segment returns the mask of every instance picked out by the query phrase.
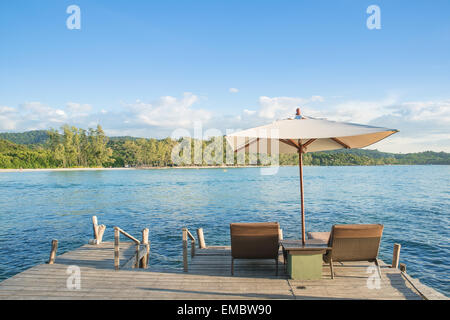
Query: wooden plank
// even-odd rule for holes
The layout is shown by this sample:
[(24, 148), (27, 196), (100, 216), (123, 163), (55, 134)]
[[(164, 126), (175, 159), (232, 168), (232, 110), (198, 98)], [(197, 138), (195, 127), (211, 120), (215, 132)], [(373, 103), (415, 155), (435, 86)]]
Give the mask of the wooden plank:
[(401, 272), (402, 276), (413, 286), (424, 299), (429, 300), (448, 300), (448, 297), (447, 297), (441, 293), (421, 283), (418, 279), (414, 279), (411, 277), (405, 272)]
[[(56, 257), (54, 265), (46, 264), (35, 266), (0, 283), (0, 299), (177, 299), (225, 299), (229, 300), (250, 299), (407, 299), (413, 300), (422, 298), (417, 292), (416, 286), (428, 299), (447, 299), (447, 297), (409, 277), (413, 284), (409, 283), (398, 269), (392, 268), (384, 263), (380, 263), (382, 272), (379, 289), (369, 289), (367, 285), (368, 274), (366, 272), (371, 263), (355, 262), (335, 265), (335, 280), (330, 280), (329, 265), (323, 265), (323, 275), (321, 280), (296, 281), (288, 279), (283, 264), (279, 264), (279, 275), (275, 276), (275, 262), (271, 260), (236, 260), (235, 276), (230, 276), (230, 256), (228, 247), (220, 247), (213, 249), (198, 249), (203, 255), (198, 254), (191, 260), (189, 273), (183, 272), (183, 268), (171, 269), (156, 266), (149, 269), (114, 270), (115, 252), (114, 242), (104, 242), (95, 246), (84, 246)], [(67, 277), (66, 270), (69, 265), (79, 265), (81, 272), (81, 290), (68, 290), (66, 285)], [(121, 242), (119, 254), (123, 262), (135, 259), (135, 244), (131, 242)], [(139, 249), (138, 260), (142, 259), (147, 252), (145, 243)], [(135, 265), (133, 261), (129, 265)]]

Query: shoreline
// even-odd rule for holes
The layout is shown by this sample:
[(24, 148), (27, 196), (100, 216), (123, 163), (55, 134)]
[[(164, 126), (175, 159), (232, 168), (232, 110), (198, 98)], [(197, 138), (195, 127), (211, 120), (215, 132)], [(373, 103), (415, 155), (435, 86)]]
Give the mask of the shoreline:
[[(240, 166), (184, 166), (162, 167), (115, 167), (105, 168), (101, 167), (95, 168), (44, 168), (22, 169), (0, 169), (0, 173), (25, 172), (36, 172), (53, 171), (57, 172), (59, 171), (63, 172), (66, 171), (104, 171), (127, 170), (159, 170), (182, 169), (227, 169), (250, 168), (270, 168), (271, 166), (255, 165), (242, 165)], [(364, 167), (379, 166), (431, 166), (434, 164), (382, 164), (378, 165), (352, 165), (330, 166), (309, 165), (305, 165), (305, 167), (343, 167), (360, 166)], [(299, 165), (280, 165), (278, 166), (273, 166), (274, 167), (296, 167)]]
[(0, 173), (5, 172), (3, 173), (12, 172), (28, 172), (59, 171), (95, 171), (102, 170), (100, 171), (109, 170), (124, 170), (135, 169), (133, 168), (39, 168), (37, 169), (0, 169)]
[[(46, 168), (24, 169), (0, 169), (0, 173), (5, 172), (26, 172), (61, 171), (103, 171), (126, 170), (157, 170), (180, 169), (223, 169), (246, 168), (268, 168), (271, 166), (251, 165), (245, 166), (184, 166), (162, 167), (130, 167), (100, 168), (102, 167), (96, 168)], [(285, 166), (297, 166), (295, 165), (282, 165)]]

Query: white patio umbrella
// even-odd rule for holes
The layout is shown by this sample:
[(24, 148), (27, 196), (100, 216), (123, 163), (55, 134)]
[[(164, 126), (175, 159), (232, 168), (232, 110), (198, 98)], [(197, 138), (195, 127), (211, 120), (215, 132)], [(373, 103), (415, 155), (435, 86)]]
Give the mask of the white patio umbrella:
[(236, 153), (242, 150), (248, 152), (272, 154), (279, 153), (298, 153), (299, 159), (302, 232), (302, 241), (305, 245), (305, 226), (304, 203), (303, 180), (303, 153), (321, 151), (341, 149), (362, 148), (375, 143), (399, 131), (398, 130), (351, 123), (331, 121), (324, 119), (319, 119), (301, 116), (298, 108), (296, 117), (288, 119), (276, 121), (270, 124), (241, 131), (226, 136), (226, 139)]

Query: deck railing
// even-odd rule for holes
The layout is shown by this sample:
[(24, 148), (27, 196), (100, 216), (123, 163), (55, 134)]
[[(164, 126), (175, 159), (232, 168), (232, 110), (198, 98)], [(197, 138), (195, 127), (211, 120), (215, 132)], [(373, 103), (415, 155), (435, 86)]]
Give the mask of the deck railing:
[[(114, 266), (116, 270), (127, 268), (146, 268), (148, 267), (150, 248), (150, 244), (148, 240), (148, 235), (149, 231), (148, 227), (142, 230), (142, 242), (120, 228), (118, 227), (114, 227)], [(121, 233), (130, 239), (135, 243), (136, 247), (135, 251), (135, 255), (126, 262), (120, 267), (120, 235)]]
[[(196, 242), (194, 237), (189, 230), (186, 227), (182, 228), (182, 233), (183, 255), (183, 268), (184, 272), (188, 272), (188, 237), (191, 241), (191, 257), (192, 259), (195, 255), (195, 242)], [(206, 248), (203, 232), (203, 228), (199, 228), (198, 230), (197, 228), (197, 234), (199, 241), (199, 248), (202, 249)]]
[[(191, 258), (195, 257), (195, 242), (196, 242), (194, 237), (188, 229), (189, 228), (184, 227), (182, 230), (183, 253), (183, 268), (184, 272), (188, 272), (188, 237), (191, 241)], [(195, 231), (197, 231), (198, 243), (198, 247), (199, 249), (203, 249), (207, 248), (204, 237), (203, 228), (199, 228)], [(279, 239), (283, 241), (283, 233), (282, 229), (279, 229)]]

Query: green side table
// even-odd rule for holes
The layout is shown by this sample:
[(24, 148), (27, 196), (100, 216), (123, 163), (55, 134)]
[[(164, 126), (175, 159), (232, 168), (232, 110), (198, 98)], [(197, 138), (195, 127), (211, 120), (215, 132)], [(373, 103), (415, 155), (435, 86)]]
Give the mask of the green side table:
[(302, 244), (301, 240), (282, 240), (281, 244), (283, 248), (283, 253), (286, 260), (287, 258), (287, 271), (291, 279), (298, 280), (307, 280), (322, 279), (322, 257), (325, 252), (330, 249), (327, 244), (316, 240), (311, 242), (311, 240), (307, 241), (305, 245)]

